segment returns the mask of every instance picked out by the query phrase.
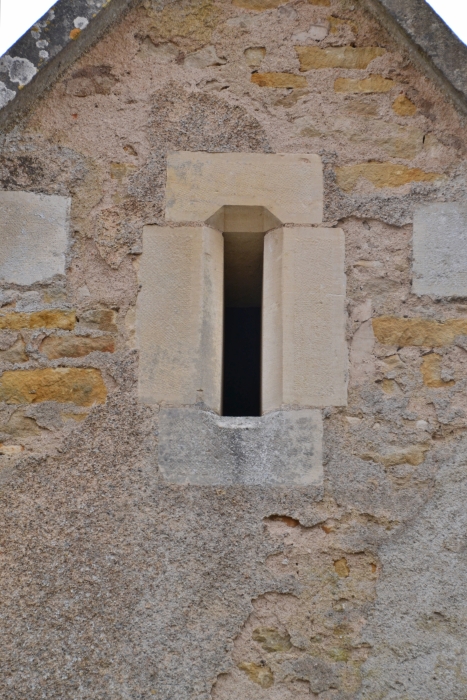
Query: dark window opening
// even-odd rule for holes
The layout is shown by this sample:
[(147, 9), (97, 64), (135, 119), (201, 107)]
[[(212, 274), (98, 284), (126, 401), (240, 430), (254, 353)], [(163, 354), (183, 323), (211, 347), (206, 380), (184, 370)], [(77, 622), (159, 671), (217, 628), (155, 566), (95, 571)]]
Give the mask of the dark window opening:
[(261, 308), (226, 307), (224, 314), (224, 365), (223, 388), (223, 416), (260, 416), (261, 368), (260, 364), (261, 346)]
[(224, 350), (223, 373), (223, 416), (261, 416), (261, 318), (264, 232), (224, 233)]
[(224, 331), (222, 412), (224, 416), (261, 416), (261, 337), (264, 236), (269, 231), (283, 225), (266, 207), (258, 206), (224, 205), (205, 222), (223, 232), (224, 240)]

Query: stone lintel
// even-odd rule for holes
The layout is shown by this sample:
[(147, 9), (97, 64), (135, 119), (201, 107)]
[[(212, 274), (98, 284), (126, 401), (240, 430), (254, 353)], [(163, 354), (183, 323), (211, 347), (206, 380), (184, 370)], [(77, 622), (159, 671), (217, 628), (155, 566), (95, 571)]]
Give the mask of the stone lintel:
[(166, 217), (168, 221), (189, 222), (201, 222), (211, 218), (223, 205), (265, 207), (282, 223), (313, 224), (323, 222), (323, 179), (321, 158), (315, 154), (220, 153), (190, 152), (179, 151), (168, 153), (166, 201)]

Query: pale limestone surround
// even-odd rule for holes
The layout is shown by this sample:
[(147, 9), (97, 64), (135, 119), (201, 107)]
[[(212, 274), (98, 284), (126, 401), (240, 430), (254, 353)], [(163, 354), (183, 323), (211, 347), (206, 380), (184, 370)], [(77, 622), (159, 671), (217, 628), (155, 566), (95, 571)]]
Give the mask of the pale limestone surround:
[(438, 297), (467, 297), (467, 204), (459, 202), (426, 203), (417, 209), (414, 216), (413, 243), (413, 292), (418, 295), (432, 295)]
[(168, 154), (166, 200), (166, 217), (168, 221), (187, 222), (205, 221), (224, 205), (257, 206), (265, 207), (283, 223), (308, 224), (322, 223), (323, 213), (323, 180), (321, 158), (314, 154), (291, 154), (175, 152)]
[(159, 467), (165, 479), (172, 483), (210, 486), (240, 484), (246, 485), (293, 486), (320, 486), (323, 481), (322, 450), (323, 424), (320, 410), (305, 409), (292, 411), (276, 411), (260, 417), (220, 417), (211, 412), (192, 407), (179, 408), (162, 408), (159, 415)]
[(5, 191), (0, 191), (0, 279), (8, 283), (27, 285), (48, 280), (54, 276), (65, 274), (67, 248), (68, 244), (68, 223), (70, 204), (70, 199), (62, 196), (37, 194), (23, 191)]
[[(322, 173), (319, 156), (291, 154), (192, 153), (180, 152), (169, 154), (167, 181), (167, 218), (186, 221), (207, 218), (209, 224), (225, 232), (225, 244), (243, 232), (266, 231), (268, 227), (274, 227), (264, 238), (262, 350), (262, 413), (287, 408), (315, 408), (347, 405), (348, 354), (345, 339), (345, 309), (344, 234), (340, 229), (288, 226), (280, 227), (281, 223), (321, 220)], [(166, 227), (148, 226), (144, 228), (143, 253), (139, 275), (142, 289), (138, 300), (137, 325), (140, 353), (139, 395), (143, 402), (173, 406), (203, 404), (216, 412), (221, 413), (222, 374), (224, 238), (220, 231), (210, 227)]]
[(262, 412), (268, 412), (287, 406), (314, 407), (347, 405), (347, 376), (348, 354), (345, 339), (345, 282), (344, 262), (345, 248), (344, 235), (342, 229), (297, 227), (277, 229), (265, 235), (263, 293), (262, 395)]
[(143, 233), (143, 253), (139, 270), (140, 291), (137, 307), (137, 333), (140, 352), (139, 397), (144, 403), (179, 406), (201, 403), (217, 412), (221, 411), (221, 387), (223, 312), (223, 238), (221, 232), (208, 227), (180, 227), (176, 228), (145, 226)]

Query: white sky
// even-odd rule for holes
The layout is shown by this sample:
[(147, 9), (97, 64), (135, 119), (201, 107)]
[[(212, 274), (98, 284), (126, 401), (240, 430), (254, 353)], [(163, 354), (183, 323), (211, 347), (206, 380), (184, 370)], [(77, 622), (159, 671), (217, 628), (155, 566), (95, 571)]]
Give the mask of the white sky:
[[(0, 0), (0, 56), (4, 54), (10, 46), (36, 22), (54, 3), (49, 0)], [(430, 4), (461, 39), (467, 44), (467, 0), (428, 0)]]

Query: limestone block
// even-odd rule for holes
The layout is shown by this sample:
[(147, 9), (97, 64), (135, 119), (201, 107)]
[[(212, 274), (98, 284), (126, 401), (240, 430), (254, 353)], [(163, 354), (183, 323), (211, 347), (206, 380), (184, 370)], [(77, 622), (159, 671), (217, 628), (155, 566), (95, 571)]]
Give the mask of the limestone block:
[(8, 283), (27, 285), (47, 280), (58, 274), (63, 275), (65, 271), (65, 257), (67, 249), (67, 236), (70, 199), (62, 196), (50, 196), (26, 192), (0, 190), (0, 278)]
[(170, 483), (204, 485), (231, 485), (235, 484), (283, 486), (288, 485), (305, 486), (322, 484), (323, 477), (322, 462), (322, 422), (321, 411), (315, 410), (280, 411), (260, 417), (234, 418), (217, 416), (213, 413), (195, 408), (162, 408), (159, 415), (159, 467), (165, 479)]
[(393, 103), (392, 108), (397, 115), (405, 117), (408, 116), (413, 116), (417, 113), (417, 108), (415, 104), (404, 94), (400, 94)]
[(76, 322), (76, 315), (74, 311), (51, 309), (29, 313), (9, 313), (0, 315), (0, 329), (16, 330), (27, 329), (54, 328), (62, 330), (73, 330)]
[(114, 352), (115, 348), (114, 338), (108, 336), (90, 337), (69, 335), (65, 336), (49, 336), (40, 344), (40, 351), (49, 359), (58, 359), (64, 357), (82, 357), (92, 352), (98, 351), (101, 352)]
[(455, 380), (443, 380), (441, 367), (442, 357), (435, 353), (430, 353), (423, 358), (421, 368), (421, 372), (424, 384), (431, 388), (443, 388), (455, 385)]
[(454, 342), (456, 336), (467, 335), (467, 319), (449, 319), (445, 321), (441, 321), (419, 318), (410, 319), (385, 316), (372, 319), (373, 330), (376, 338), (380, 343), (387, 345), (429, 347), (439, 347), (448, 345)]
[(299, 76), (289, 73), (267, 72), (269, 73), (253, 73), (251, 77), (251, 81), (261, 87), (280, 88), (284, 88), (288, 89), (295, 88), (305, 88), (308, 84), (306, 78), (303, 76)]
[(314, 46), (295, 46), (300, 62), (300, 71), (307, 71), (313, 69), (335, 68), (358, 69), (366, 69), (370, 62), (386, 53), (385, 48), (375, 47), (354, 47), (350, 46), (330, 47), (322, 48)]
[(396, 84), (393, 80), (385, 78), (380, 75), (372, 75), (367, 78), (362, 79), (342, 78), (337, 78), (334, 84), (335, 92), (342, 93), (361, 93), (365, 94), (378, 93), (385, 93), (390, 91)]
[(276, 8), (286, 3), (288, 0), (233, 0), (233, 4), (239, 7), (251, 10), (258, 11), (263, 11)]
[(264, 206), (283, 223), (310, 224), (322, 222), (323, 212), (323, 181), (321, 160), (318, 155), (309, 154), (219, 153), (189, 152), (175, 152), (168, 155), (166, 202), (166, 218), (171, 221), (205, 221), (224, 205)]
[(264, 249), (262, 379), (262, 411), (267, 412), (288, 405), (314, 407), (347, 404), (347, 376), (348, 354), (345, 339), (345, 304), (344, 233), (339, 229), (301, 228), (276, 229), (266, 235)]
[(106, 308), (98, 308), (94, 309), (88, 310), (80, 314), (79, 319), (79, 324), (87, 328), (97, 329), (108, 332), (115, 333), (118, 331), (116, 323), (117, 318), (117, 314), (114, 310)]
[(9, 348), (5, 350), (0, 350), (0, 361), (4, 362), (17, 363), (25, 362), (28, 360), (28, 356), (25, 351), (25, 344), (22, 338), (18, 338), (14, 344)]
[(337, 183), (340, 188), (347, 192), (352, 191), (356, 186), (360, 178), (366, 179), (370, 182), (377, 188), (383, 188), (388, 187), (393, 188), (402, 186), (411, 182), (432, 182), (443, 177), (442, 174), (434, 172), (426, 172), (419, 168), (410, 168), (406, 166), (392, 163), (376, 162), (368, 162), (354, 165), (338, 167), (336, 169)]
[(0, 379), (0, 401), (4, 401), (9, 404), (18, 404), (37, 403), (45, 401), (57, 401), (61, 403), (74, 403), (80, 406), (88, 406), (105, 402), (107, 394), (106, 387), (99, 370), (95, 369), (67, 368), (8, 371), (4, 372)]
[(220, 232), (208, 227), (182, 227), (176, 228), (145, 226), (143, 233), (143, 250), (139, 272), (141, 288), (137, 303), (136, 328), (140, 357), (139, 380), (139, 397), (146, 404), (188, 405), (200, 402), (219, 413), (221, 405), (222, 344), (223, 336), (223, 238)]
[(426, 294), (441, 297), (467, 297), (467, 204), (451, 202), (452, 203), (427, 204), (420, 207), (414, 214), (413, 245), (414, 262), (413, 267), (413, 292), (418, 295)]
[(238, 666), (239, 669), (245, 672), (248, 676), (249, 680), (259, 685), (264, 689), (271, 687), (274, 683), (274, 676), (270, 666), (258, 664), (251, 662), (241, 662)]

